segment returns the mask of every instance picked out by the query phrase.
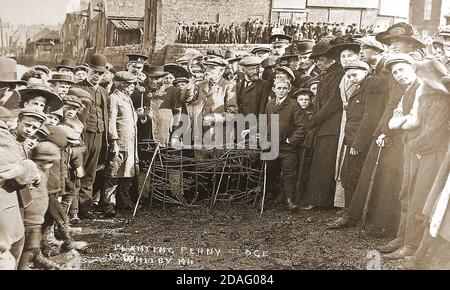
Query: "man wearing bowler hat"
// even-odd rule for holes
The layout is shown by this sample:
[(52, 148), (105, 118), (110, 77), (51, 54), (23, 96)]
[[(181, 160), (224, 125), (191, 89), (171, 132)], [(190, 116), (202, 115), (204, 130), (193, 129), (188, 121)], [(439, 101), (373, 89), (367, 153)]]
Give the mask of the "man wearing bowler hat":
[(48, 81), (51, 85), (54, 91), (62, 98), (67, 95), (68, 92), (70, 88), (74, 83), (72, 76), (70, 74), (62, 73), (63, 74), (58, 73), (57, 74), (53, 74), (51, 79)]
[(98, 54), (94, 54), (88, 64), (89, 70), (87, 78), (83, 81), (77, 84), (78, 87), (88, 92), (91, 98), (82, 100), (85, 108), (79, 115), (79, 119), (87, 126), (83, 137), (86, 147), (85, 162), (84, 166), (87, 174), (81, 179), (79, 218), (91, 219), (95, 217), (92, 212), (93, 184), (95, 180), (97, 168), (99, 164), (99, 158), (101, 151), (106, 149), (107, 145), (103, 141), (108, 130), (108, 122), (107, 93), (105, 89), (99, 85), (106, 70), (107, 60), (105, 56)]
[(313, 40), (307, 39), (302, 39), (304, 40), (300, 40), (297, 44), (299, 59), (299, 65), (300, 69), (303, 73), (305, 76), (314, 77), (320, 74), (321, 72), (319, 68), (318, 68), (316, 64), (314, 64), (310, 57), (312, 53), (312, 50), (315, 44)]
[(56, 66), (56, 69), (57, 73), (63, 73), (70, 74), (73, 76), (75, 69), (76, 64), (74, 60), (66, 58), (65, 58), (61, 60), (60, 64)]

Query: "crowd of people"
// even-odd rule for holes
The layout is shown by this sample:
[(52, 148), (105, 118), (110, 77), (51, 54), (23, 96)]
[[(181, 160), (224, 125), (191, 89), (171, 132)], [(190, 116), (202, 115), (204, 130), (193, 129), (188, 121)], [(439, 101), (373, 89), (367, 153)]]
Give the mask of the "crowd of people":
[[(48, 258), (69, 249), (83, 250), (89, 245), (72, 237), (83, 219), (111, 218), (122, 212), (130, 212), (136, 200), (139, 160), (143, 158), (137, 143), (152, 139), (163, 147), (189, 145), (197, 136), (175, 133), (187, 123), (190, 128), (201, 128), (200, 133), (209, 136), (210, 145), (217, 149), (224, 145), (222, 135), (252, 138), (252, 128), (243, 128), (239, 133), (232, 122), (239, 116), (278, 116), (278, 122), (268, 122), (270, 130), (280, 138), (272, 140), (272, 147), (280, 147), (275, 160), (268, 161), (268, 206), (280, 204), (290, 210), (334, 210), (336, 193), (343, 192), (346, 199), (343, 214), (324, 226), (337, 230), (363, 222), (375, 233), (393, 237), (392, 241), (378, 248), (386, 260), (413, 257), (402, 267), (416, 269), (434, 263), (441, 265), (449, 260), (450, 223), (448, 178), (449, 168), (450, 55), (450, 29), (441, 29), (429, 51), (409, 23), (397, 23), (375, 36), (356, 37), (352, 35), (326, 36), (317, 41), (307, 38), (297, 41), (283, 33), (270, 35), (271, 46), (258, 47), (249, 52), (226, 51), (190, 52), (171, 63), (160, 66), (150, 64), (147, 55), (131, 54), (125, 71), (116, 71), (103, 55), (95, 54), (84, 64), (78, 65), (65, 58), (53, 73), (46, 66), (35, 65), (18, 80), (15, 60), (0, 57), (0, 207), (0, 268), (17, 269), (39, 268), (54, 269), (60, 267)], [(210, 146), (196, 151), (196, 158), (210, 158)], [(104, 178), (100, 182), (96, 175), (101, 170)]]
[(305, 22), (301, 24), (292, 24), (286, 25), (275, 23), (264, 22), (257, 19), (252, 20), (248, 19), (245, 23), (232, 23), (228, 25), (217, 23), (201, 22), (189, 24), (179, 22), (176, 32), (176, 43), (206, 44), (244, 44), (248, 43), (255, 44), (266, 44), (270, 43), (270, 36), (274, 34), (284, 34), (293, 38), (293, 41), (298, 41), (304, 39), (320, 40), (322, 37), (329, 36), (356, 35), (371, 35), (375, 32), (373, 24), (367, 27), (361, 26), (359, 29), (356, 24), (345, 25), (344, 23), (316, 22), (318, 23), (309, 22)]

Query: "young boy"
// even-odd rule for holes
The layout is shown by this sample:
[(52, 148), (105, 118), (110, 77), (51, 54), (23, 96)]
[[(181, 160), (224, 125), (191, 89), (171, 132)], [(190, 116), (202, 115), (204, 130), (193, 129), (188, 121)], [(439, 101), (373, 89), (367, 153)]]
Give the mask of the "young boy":
[(42, 238), (42, 225), (44, 222), (44, 217), (49, 205), (49, 198), (47, 186), (47, 182), (49, 175), (49, 170), (53, 165), (57, 161), (60, 159), (59, 148), (54, 144), (47, 141), (42, 141), (31, 152), (30, 157), (35, 163), (41, 176), (41, 181), (39, 185), (35, 187), (31, 187), (30, 191), (33, 201), (29, 206), (24, 209), (25, 240), (24, 249), (20, 260), (18, 270), (24, 270), (29, 269), (29, 263), (33, 262), (35, 268), (54, 269), (59, 269), (59, 265), (49, 260), (43, 256), (40, 249), (40, 245)]
[(65, 210), (69, 212), (69, 221), (72, 225), (76, 225), (81, 221), (78, 217), (78, 190), (80, 186), (80, 179), (85, 175), (84, 166), (83, 167), (84, 161), (83, 156), (86, 148), (81, 136), (84, 129), (84, 125), (78, 118), (78, 113), (82, 111), (84, 107), (80, 98), (74, 95), (68, 95), (63, 98), (63, 114), (62, 127), (66, 132), (69, 145), (65, 150), (65, 154), (68, 166), (68, 174), (66, 177), (66, 190), (67, 194), (63, 196), (62, 202)]
[[(281, 171), (282, 192), (278, 196), (276, 202), (286, 202), (289, 210), (296, 210), (298, 207), (294, 203), (294, 196), (297, 179), (298, 160), (297, 156), (299, 147), (303, 141), (305, 133), (304, 123), (301, 117), (301, 109), (299, 104), (288, 96), (292, 86), (288, 80), (283, 78), (275, 80), (273, 88), (276, 97), (267, 104), (265, 113), (271, 115), (279, 115), (279, 126), (276, 128), (270, 128), (270, 130), (277, 130), (279, 133), (280, 150), (278, 159), (270, 163), (270, 176), (274, 179), (278, 179)], [(276, 183), (274, 181), (272, 185)]]
[[(303, 140), (298, 154), (299, 158), (299, 167), (297, 182), (295, 191), (297, 199), (295, 202), (298, 204), (302, 199), (304, 195), (307, 188), (308, 179), (309, 175), (309, 170), (311, 165), (312, 157), (312, 150), (309, 146), (305, 146), (305, 142)], [(301, 108), (300, 112), (303, 123), (311, 119), (314, 111), (314, 105), (312, 101), (314, 97), (314, 92), (310, 90), (306, 89), (301, 89), (293, 93), (292, 97), (297, 100)], [(307, 135), (305, 134), (305, 140)]]

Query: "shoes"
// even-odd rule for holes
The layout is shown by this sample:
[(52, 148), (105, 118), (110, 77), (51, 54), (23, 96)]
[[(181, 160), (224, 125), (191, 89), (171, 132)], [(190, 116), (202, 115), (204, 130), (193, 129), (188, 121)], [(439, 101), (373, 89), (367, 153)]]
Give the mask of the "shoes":
[(298, 208), (299, 207), (295, 204), (293, 202), (289, 197), (287, 200), (289, 212), (290, 211), (292, 212), (297, 210)]
[(105, 218), (114, 218), (116, 216), (116, 212), (114, 208), (115, 207), (109, 207), (107, 208), (103, 211), (103, 213)]
[(310, 205), (306, 207), (303, 207), (300, 209), (305, 210), (311, 210), (315, 208), (316, 208), (316, 206)]
[(60, 265), (57, 264), (47, 258), (42, 254), (41, 250), (39, 250), (35, 253), (33, 261), (34, 268), (37, 268), (47, 270), (58, 270), (60, 269)]
[(392, 253), (384, 255), (383, 257), (388, 260), (395, 260), (402, 259), (406, 257), (413, 256), (415, 252), (415, 250), (410, 246), (406, 246), (406, 245), (404, 246)]
[(82, 219), (92, 220), (98, 217), (93, 213), (93, 211), (89, 210), (91, 211), (84, 212), (80, 212), (79, 214), (79, 218)]
[(65, 251), (69, 251), (74, 249), (75, 250), (82, 251), (86, 249), (88, 245), (88, 243), (84, 241), (67, 241), (69, 242), (65, 242), (62, 247)]
[(382, 253), (391, 253), (399, 249), (403, 246), (403, 240), (396, 238), (388, 243), (388, 244), (378, 247), (377, 250)]
[(77, 214), (76, 216), (72, 217), (69, 218), (69, 223), (73, 226), (77, 226), (79, 225), (81, 221), (79, 217), (78, 216)]
[(341, 217), (339, 217), (339, 218), (333, 221), (326, 224), (328, 228), (333, 229), (341, 229), (347, 227), (356, 225), (355, 224), (355, 223), (351, 221), (349, 217), (345, 216)]

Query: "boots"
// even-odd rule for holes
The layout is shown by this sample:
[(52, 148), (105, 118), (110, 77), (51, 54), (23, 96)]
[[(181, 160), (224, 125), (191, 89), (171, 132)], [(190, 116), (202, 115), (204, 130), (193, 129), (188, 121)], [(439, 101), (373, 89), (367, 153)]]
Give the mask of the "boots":
[(52, 226), (47, 226), (44, 228), (44, 232), (42, 242), (42, 252), (46, 257), (50, 257), (55, 256), (60, 254), (60, 248), (63, 243), (63, 242), (57, 240), (54, 236), (54, 225), (50, 225)]
[(35, 251), (37, 249), (29, 249), (23, 251), (19, 261), (18, 270), (30, 270), (29, 265), (32, 261), (34, 259)]
[(288, 205), (288, 209), (291, 211), (294, 211), (298, 209), (298, 206), (295, 204), (293, 202), (291, 198), (288, 198), (287, 201)]
[(69, 222), (72, 226), (76, 226), (80, 224), (81, 221), (79, 217), (78, 216), (78, 210), (70, 210), (69, 213)]
[(70, 229), (68, 225), (61, 225), (60, 227), (60, 231), (63, 241), (64, 241), (61, 248), (65, 251), (69, 251), (73, 249), (82, 251), (83, 250), (88, 246), (87, 242), (81, 241), (74, 241), (72, 236), (70, 232)]
[(30, 262), (34, 259), (35, 252), (40, 248), (40, 244), (42, 239), (42, 229), (40, 225), (36, 226), (37, 225), (30, 226), (26, 225), (25, 228), (25, 235), (24, 250), (20, 258), (18, 268), (20, 270), (30, 270), (29, 266)]
[(45, 270), (58, 270), (62, 267), (61, 266), (45, 257), (40, 249), (37, 249), (34, 254), (34, 256), (33, 263), (35, 268), (37, 268)]

